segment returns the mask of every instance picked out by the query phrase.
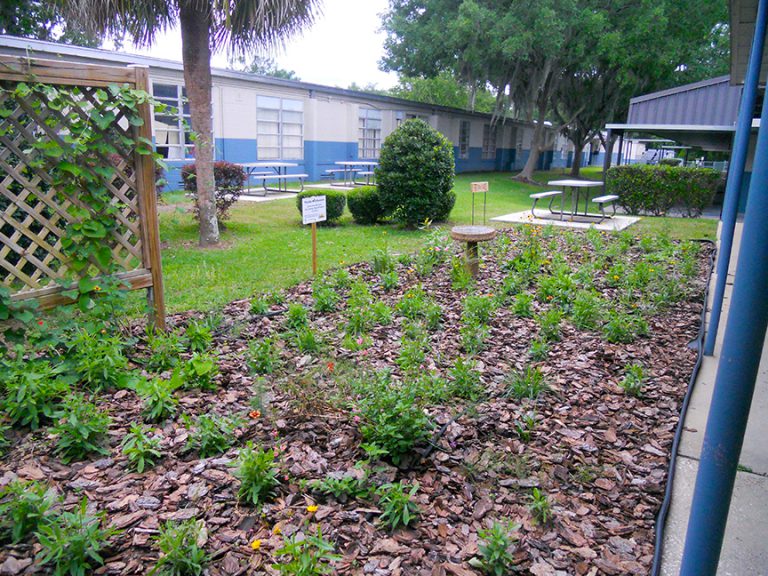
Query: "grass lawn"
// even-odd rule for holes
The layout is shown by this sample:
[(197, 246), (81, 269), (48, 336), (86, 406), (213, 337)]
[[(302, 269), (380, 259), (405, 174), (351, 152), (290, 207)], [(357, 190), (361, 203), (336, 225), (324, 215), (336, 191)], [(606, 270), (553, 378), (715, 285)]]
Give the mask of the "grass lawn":
[[(310, 228), (303, 226), (293, 198), (263, 203), (240, 202), (232, 210), (232, 217), (222, 235), (221, 248), (201, 250), (197, 245), (197, 225), (186, 210), (190, 204), (180, 192), (165, 195), (167, 204), (160, 216), (160, 228), (166, 300), (169, 313), (191, 309), (209, 310), (262, 291), (285, 288), (311, 276), (311, 251)], [(368, 259), (375, 249), (386, 247), (395, 252), (414, 251), (428, 231), (401, 229), (393, 225), (361, 226), (355, 224), (347, 210), (339, 226), (318, 229), (318, 257), (321, 270)], [(530, 208), (529, 194), (542, 188), (513, 181), (510, 173), (458, 174), (455, 186), (457, 201), (448, 225), (470, 222), (472, 205), (469, 183), (476, 180), (488, 181), (487, 213), (489, 217)], [(672, 218), (645, 218), (632, 229), (642, 233), (666, 232), (674, 238), (714, 238), (717, 222), (713, 220)], [(536, 173), (537, 182), (564, 176), (564, 170)], [(600, 169), (590, 168), (583, 171), (584, 178), (600, 178)], [(476, 221), (482, 220), (482, 197), (476, 197)]]

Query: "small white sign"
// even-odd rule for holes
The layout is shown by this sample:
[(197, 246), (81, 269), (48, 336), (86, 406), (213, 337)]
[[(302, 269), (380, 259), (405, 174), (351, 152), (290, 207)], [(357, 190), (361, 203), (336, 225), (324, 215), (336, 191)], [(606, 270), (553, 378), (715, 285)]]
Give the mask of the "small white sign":
[(315, 196), (307, 197), (302, 199), (302, 207), (303, 225), (326, 221), (326, 196)]

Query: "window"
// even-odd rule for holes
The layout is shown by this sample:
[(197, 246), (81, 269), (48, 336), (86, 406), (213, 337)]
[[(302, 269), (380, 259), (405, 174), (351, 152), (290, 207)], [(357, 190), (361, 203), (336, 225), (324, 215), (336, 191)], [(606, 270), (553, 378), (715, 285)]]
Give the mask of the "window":
[(359, 113), (359, 138), (358, 157), (368, 159), (378, 159), (381, 146), (382, 122), (382, 113), (378, 110), (360, 108)]
[(484, 124), (483, 130), (482, 159), (496, 159), (496, 151), (497, 133), (496, 126), (491, 127), (489, 124)]
[(154, 113), (154, 126), (156, 149), (161, 156), (169, 160), (184, 160), (194, 156), (193, 144), (191, 137), (189, 104), (186, 97), (186, 89), (180, 85), (152, 83), (153, 95), (158, 101), (167, 106), (166, 110)]
[(429, 124), (429, 115), (420, 114), (412, 113), (407, 113), (399, 110), (396, 114), (396, 127), (399, 127), (405, 120), (416, 119), (420, 119), (424, 121)]
[(282, 99), (275, 97), (258, 96), (257, 101), (257, 124), (258, 156), (260, 160), (299, 160), (304, 158), (303, 133), (303, 102), (299, 100)]
[(468, 158), (469, 156), (470, 123), (470, 122), (466, 120), (460, 121), (459, 146), (459, 158)]

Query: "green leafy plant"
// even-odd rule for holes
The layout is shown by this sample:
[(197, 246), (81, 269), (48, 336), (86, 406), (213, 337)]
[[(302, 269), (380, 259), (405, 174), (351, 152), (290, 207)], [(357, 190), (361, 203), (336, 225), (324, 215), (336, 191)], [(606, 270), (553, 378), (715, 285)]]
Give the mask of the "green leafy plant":
[(345, 330), (347, 334), (355, 336), (363, 334), (367, 332), (371, 328), (374, 321), (372, 310), (367, 304), (363, 306), (352, 306), (348, 308), (347, 315), (347, 324)]
[(234, 432), (239, 424), (237, 420), (212, 413), (199, 415), (193, 423), (187, 418), (185, 424), (193, 429), (186, 443), (185, 450), (189, 451), (196, 450), (201, 458), (205, 458), (223, 453), (234, 443)]
[(535, 362), (542, 361), (546, 359), (549, 351), (549, 344), (547, 341), (540, 338), (532, 340), (529, 350), (530, 359)]
[(426, 310), (429, 301), (428, 297), (421, 286), (417, 286), (406, 291), (396, 305), (396, 312), (400, 315), (411, 320), (416, 320), (423, 316)]
[(196, 352), (192, 356), (182, 367), (182, 376), (185, 388), (196, 388), (209, 391), (216, 390), (215, 376), (218, 375), (218, 368), (215, 357), (209, 354)]
[(512, 311), (517, 317), (530, 318), (533, 316), (533, 297), (531, 294), (522, 292), (516, 295), (512, 305)]
[(587, 291), (579, 291), (574, 298), (571, 316), (574, 326), (582, 330), (593, 330), (597, 328), (602, 318), (602, 310), (605, 305), (597, 295)]
[(529, 366), (523, 372), (513, 372), (506, 378), (506, 395), (519, 400), (527, 398), (533, 400), (537, 399), (548, 387), (544, 376), (539, 367), (533, 367)]
[(399, 283), (399, 277), (397, 271), (393, 270), (385, 273), (380, 276), (382, 289), (386, 292), (390, 292), (394, 290), (398, 287)]
[(156, 460), (162, 457), (160, 450), (161, 439), (155, 436), (150, 436), (150, 428), (142, 424), (132, 424), (129, 431), (124, 438), (122, 442), (122, 454), (126, 456), (130, 464), (138, 473), (142, 473), (146, 468), (154, 466)]
[(470, 359), (458, 358), (450, 372), (451, 381), (450, 390), (451, 395), (473, 401), (479, 399), (484, 393), (480, 374), (476, 369), (476, 363)]
[(603, 336), (608, 342), (615, 343), (631, 343), (640, 335), (644, 335), (648, 333), (648, 326), (644, 319), (636, 315), (623, 313), (613, 310), (608, 313), (608, 319), (602, 327), (602, 332)]
[(282, 548), (278, 549), (274, 554), (279, 557), (288, 557), (277, 564), (271, 566), (282, 574), (286, 574), (290, 576), (319, 576), (334, 573), (330, 563), (340, 559), (341, 557), (333, 553), (334, 548), (333, 544), (325, 540), (319, 526), (315, 534), (306, 534), (292, 536), (286, 539)]
[(453, 190), (454, 169), (453, 146), (445, 137), (422, 120), (416, 119), (406, 121), (385, 139), (380, 152), (379, 165), (376, 171), (380, 200), (383, 209), (397, 221), (414, 227), (425, 221), (441, 221), (446, 219), (454, 205), (456, 196)]
[(515, 429), (522, 442), (529, 442), (536, 427), (536, 416), (534, 411), (528, 411), (520, 419), (515, 421)]
[(462, 320), (465, 324), (473, 322), (482, 325), (486, 325), (490, 322), (496, 307), (495, 299), (491, 296), (469, 295), (464, 300), (463, 307)]
[(371, 314), (375, 323), (382, 326), (390, 325), (392, 322), (392, 310), (384, 301), (376, 301), (371, 307)]
[(399, 367), (407, 374), (415, 374), (421, 371), (426, 360), (426, 352), (428, 349), (428, 340), (424, 339), (412, 339), (405, 336), (401, 340), (400, 351), (396, 361)]
[(146, 420), (153, 422), (162, 422), (175, 414), (177, 410), (178, 400), (173, 393), (184, 384), (179, 371), (176, 371), (170, 380), (166, 380), (158, 378), (151, 379), (141, 384), (138, 388), (138, 393), (142, 400), (143, 404), (143, 414)]
[(184, 350), (184, 341), (181, 335), (175, 331), (170, 331), (166, 332), (148, 327), (146, 338), (148, 348), (150, 355), (145, 362), (146, 370), (154, 372), (160, 372), (172, 369), (179, 363), (180, 355)]
[(551, 506), (549, 500), (546, 495), (537, 488), (533, 488), (529, 508), (534, 521), (541, 525), (545, 525), (549, 523), (552, 515)]
[(7, 366), (5, 382), (5, 394), (1, 404), (4, 412), (14, 427), (28, 427), (33, 430), (48, 422), (57, 418), (61, 412), (60, 402), (69, 391), (69, 385), (60, 375), (60, 369), (51, 365), (47, 360), (39, 359), (25, 360), (22, 352), (19, 348), (15, 359)]
[(292, 334), (294, 344), (300, 353), (317, 353), (320, 349), (320, 343), (315, 334), (309, 327), (296, 330)]
[(316, 281), (313, 285), (313, 289), (314, 309), (319, 312), (334, 312), (340, 300), (340, 296), (334, 287), (325, 281)]
[(640, 364), (630, 364), (625, 367), (625, 374), (619, 385), (626, 394), (638, 397), (642, 395), (643, 390), (646, 380), (645, 370)]
[(478, 545), (480, 557), (479, 561), (469, 563), (481, 569), (484, 573), (494, 576), (506, 576), (514, 571), (514, 558), (512, 552), (512, 547), (517, 539), (517, 535), (520, 525), (509, 522), (501, 523), (494, 521), (490, 528), (480, 529), (478, 535), (481, 541)]
[(211, 345), (213, 338), (210, 327), (201, 321), (193, 320), (188, 323), (185, 332), (185, 337), (191, 350), (202, 354), (206, 353)]
[(210, 559), (199, 543), (203, 532), (203, 526), (200, 520), (191, 519), (179, 523), (167, 522), (160, 527), (160, 531), (155, 540), (161, 553), (160, 557), (153, 569), (149, 572), (149, 576), (200, 576)]
[(252, 340), (249, 344), (246, 356), (246, 362), (250, 371), (254, 374), (271, 374), (279, 367), (280, 361), (280, 355), (274, 338), (266, 338), (259, 340)]
[(369, 381), (365, 379), (360, 388), (361, 397), (358, 403), (361, 419), (361, 433), (364, 441), (378, 447), (391, 457), (392, 461), (396, 464), (419, 443), (425, 440), (429, 435), (431, 424), (428, 418), (417, 402), (415, 389), (407, 387), (394, 386), (388, 373), (381, 373)]
[(375, 493), (379, 496), (378, 506), (382, 509), (382, 514), (379, 518), (379, 522), (393, 531), (401, 526), (408, 526), (418, 518), (420, 511), (418, 505), (412, 500), (419, 488), (418, 483), (410, 486), (401, 480), (398, 484), (386, 484), (378, 488)]
[[(235, 163), (222, 160), (213, 163), (213, 167), (215, 187), (214, 192), (217, 218), (219, 227), (225, 229), (224, 222), (230, 218), (229, 210), (237, 201), (243, 192), (247, 177), (243, 167)], [(181, 166), (181, 178), (185, 190), (196, 197), (197, 190), (196, 175), (196, 163)], [(195, 219), (200, 220), (196, 200), (193, 204), (193, 214)]]
[(302, 329), (308, 326), (309, 322), (307, 309), (302, 305), (298, 303), (293, 303), (288, 306), (286, 320), (286, 324), (289, 329), (294, 330)]
[(460, 326), (460, 332), (462, 349), (469, 355), (473, 355), (479, 353), (484, 347), (490, 332), (489, 328), (485, 325), (474, 322)]
[(251, 299), (251, 306), (250, 310), (252, 314), (257, 315), (265, 315), (270, 311), (271, 307), (269, 302), (265, 297), (261, 297)]
[(260, 447), (256, 448), (250, 440), (243, 449), (239, 450), (237, 460), (234, 464), (235, 468), (234, 476), (240, 480), (240, 486), (238, 490), (238, 500), (259, 507), (263, 502), (275, 495), (275, 490), (280, 483), (278, 478), (279, 472), (279, 466), (275, 458), (274, 450), (264, 450)]
[(394, 257), (387, 248), (381, 248), (374, 251), (372, 257), (370, 264), (373, 272), (380, 275), (386, 273), (394, 271), (396, 267), (396, 261)]
[(59, 455), (62, 461), (67, 463), (73, 460), (80, 460), (93, 453), (104, 454), (109, 454), (109, 449), (104, 446), (107, 431), (111, 421), (108, 413), (102, 410), (79, 394), (72, 394), (64, 401), (62, 414), (50, 431), (58, 436), (54, 452)]
[(344, 503), (349, 499), (367, 498), (370, 494), (371, 490), (367, 481), (367, 475), (357, 475), (353, 473), (346, 473), (344, 474), (330, 474), (322, 479), (311, 481), (309, 484), (309, 488), (314, 491), (327, 496), (331, 495), (339, 502)]
[(84, 497), (75, 511), (71, 512), (62, 511), (52, 522), (41, 524), (37, 532), (41, 550), (36, 559), (42, 565), (53, 564), (53, 576), (85, 576), (93, 573), (95, 567), (103, 565), (104, 560), (100, 553), (108, 544), (108, 539), (119, 532), (112, 528), (101, 528), (104, 515), (91, 516), (87, 511), (87, 501)]
[(450, 277), (453, 289), (459, 291), (465, 291), (472, 287), (474, 280), (465, 263), (461, 258), (454, 256), (451, 261)]
[(68, 355), (73, 369), (79, 380), (89, 389), (95, 392), (106, 390), (121, 386), (127, 381), (127, 372), (128, 360), (123, 354), (123, 342), (119, 336), (112, 336), (83, 329), (79, 329), (69, 345)]
[(562, 317), (562, 312), (557, 309), (551, 309), (539, 315), (538, 319), (539, 327), (539, 338), (548, 342), (556, 341), (560, 340), (561, 334), (560, 329), (560, 325)]
[(51, 521), (52, 515), (51, 507), (54, 503), (54, 497), (48, 486), (31, 481), (27, 482), (16, 479), (0, 489), (0, 537), (15, 544), (20, 542), (37, 530), (42, 525)]

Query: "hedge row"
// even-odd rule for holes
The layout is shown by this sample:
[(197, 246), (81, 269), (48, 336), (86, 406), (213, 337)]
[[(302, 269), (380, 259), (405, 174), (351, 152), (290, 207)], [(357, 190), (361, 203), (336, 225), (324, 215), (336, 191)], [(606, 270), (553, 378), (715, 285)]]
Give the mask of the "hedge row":
[(718, 189), (722, 185), (723, 177), (719, 171), (711, 169), (656, 165), (630, 165), (613, 167), (608, 170), (606, 177), (606, 188), (608, 193), (619, 195), (618, 203), (630, 214), (648, 214), (659, 216), (666, 214), (672, 207), (679, 207), (687, 217), (697, 217), (711, 203)]

